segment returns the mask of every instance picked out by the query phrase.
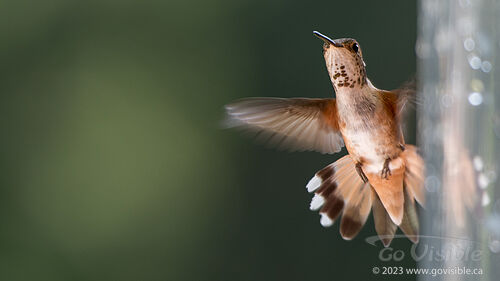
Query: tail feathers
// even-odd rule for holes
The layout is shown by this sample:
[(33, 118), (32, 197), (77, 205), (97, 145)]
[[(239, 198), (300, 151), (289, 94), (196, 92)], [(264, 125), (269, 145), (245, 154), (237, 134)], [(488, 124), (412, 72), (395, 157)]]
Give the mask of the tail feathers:
[(424, 187), (425, 171), (424, 160), (418, 155), (416, 147), (412, 145), (407, 145), (401, 156), (405, 162), (406, 170), (405, 168), (404, 187), (404, 216), (400, 227), (403, 232), (412, 242), (416, 243), (418, 242), (419, 224), (415, 201), (417, 201), (420, 205), (424, 206), (425, 202), (425, 191)]
[(340, 231), (341, 235), (344, 239), (349, 240), (353, 239), (359, 232), (366, 221), (370, 212), (371, 207), (372, 203), (372, 198), (371, 189), (369, 184), (363, 184), (360, 188), (359, 193), (352, 195), (347, 202), (346, 207), (343, 213), (340, 227)]
[(404, 192), (405, 197), (404, 204), (404, 214), (402, 222), (399, 226), (403, 232), (413, 243), (417, 243), (419, 239), (418, 237), (419, 229), (418, 215), (417, 214), (414, 199), (410, 194), (405, 185)]
[(353, 239), (359, 232), (365, 223), (372, 209), (376, 231), (385, 247), (389, 246), (394, 236), (398, 226), (412, 242), (417, 243), (419, 226), (415, 200), (422, 205), (425, 199), (423, 186), (424, 172), (424, 165), (414, 146), (408, 145), (402, 156), (403, 161), (399, 160), (399, 166), (392, 170), (392, 175), (386, 180), (377, 175), (368, 173), (369, 183), (364, 183), (356, 172), (355, 164), (349, 155), (345, 156), (316, 173), (307, 185), (308, 191), (315, 193), (310, 205), (310, 210), (319, 210), (321, 216), (320, 223), (325, 227), (329, 227), (342, 215), (340, 226), (340, 232), (342, 237), (347, 240)]
[[(376, 231), (385, 247), (389, 246), (393, 238), (398, 226), (394, 223), (385, 209), (375, 191), (373, 189), (373, 214)], [(405, 187), (404, 194), (404, 214), (401, 223), (399, 227), (408, 238), (414, 243), (418, 243), (419, 237), (418, 238), (419, 226), (418, 217), (415, 204), (414, 199)]]
[(396, 225), (400, 225), (402, 221), (404, 213), (404, 201), (403, 188), (404, 171), (405, 167), (401, 160), (396, 159), (392, 162), (398, 162), (399, 166), (392, 169), (390, 174), (387, 179), (381, 178), (379, 173), (365, 173), (369, 180), (369, 182), (376, 192), (382, 204), (392, 220)]
[(382, 179), (378, 174), (366, 173), (370, 183), (374, 188), (379, 198), (392, 220), (397, 225), (401, 225), (406, 212), (405, 207), (407, 200), (403, 190), (404, 185), (412, 202), (415, 200), (423, 206), (425, 203), (425, 191), (424, 186), (425, 168), (423, 159), (418, 154), (414, 145), (406, 145), (405, 150), (401, 153), (400, 157), (391, 162), (396, 168), (391, 170), (392, 174), (386, 179)]
[(340, 231), (343, 238), (349, 240), (355, 237), (365, 223), (370, 211), (372, 200), (371, 190), (369, 184), (365, 184), (360, 178), (356, 172), (354, 163), (348, 154), (334, 163), (329, 165), (317, 173), (307, 184), (307, 188), (309, 192), (316, 192), (310, 206), (311, 210), (320, 210), (321, 219), (320, 223), (325, 227), (331, 226), (342, 212), (342, 218), (340, 227)]
[(392, 240), (397, 229), (397, 225), (393, 222), (383, 205), (374, 189), (372, 189), (373, 205), (372, 207), (375, 226), (376, 231), (379, 236), (385, 247), (389, 246)]
[(412, 145), (406, 145), (405, 150), (401, 155), (405, 162), (406, 168), (405, 172), (404, 183), (409, 193), (420, 205), (425, 206), (425, 191), (424, 186), (425, 168), (423, 159), (419, 156), (416, 150), (416, 147)]

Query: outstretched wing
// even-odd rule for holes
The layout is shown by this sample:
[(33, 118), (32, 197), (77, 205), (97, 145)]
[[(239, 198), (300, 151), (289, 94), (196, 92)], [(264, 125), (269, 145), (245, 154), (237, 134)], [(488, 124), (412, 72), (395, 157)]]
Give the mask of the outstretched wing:
[(238, 127), (256, 132), (267, 141), (272, 144), (295, 151), (313, 150), (319, 152), (332, 154), (340, 151), (344, 143), (339, 131), (336, 103), (335, 99), (281, 98), (247, 98), (235, 102), (226, 106), (227, 117), (227, 125), (230, 127)]

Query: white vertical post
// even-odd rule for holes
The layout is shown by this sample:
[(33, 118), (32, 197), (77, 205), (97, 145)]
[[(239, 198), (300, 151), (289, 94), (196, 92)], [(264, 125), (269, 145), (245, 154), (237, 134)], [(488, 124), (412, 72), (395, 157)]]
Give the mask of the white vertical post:
[(416, 49), (419, 60), (419, 91), (420, 95), (419, 118), (420, 141), (427, 168), (425, 186), (427, 190), (427, 207), (423, 212), (423, 238), (419, 247), (420, 253), (419, 268), (434, 269), (434, 274), (420, 274), (420, 280), (500, 280), (500, 185), (497, 179), (500, 165), (500, 0), (420, 0), (419, 35)]

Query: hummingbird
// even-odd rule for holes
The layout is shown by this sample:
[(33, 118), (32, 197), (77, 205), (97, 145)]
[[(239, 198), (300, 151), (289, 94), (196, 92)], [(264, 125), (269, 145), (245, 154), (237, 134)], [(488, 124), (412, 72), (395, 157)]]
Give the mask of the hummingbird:
[(327, 70), (337, 98), (247, 98), (239, 100), (225, 106), (229, 126), (252, 130), (273, 144), (295, 151), (315, 151), (325, 154), (333, 154), (339, 152), (345, 144), (348, 154), (317, 172), (306, 185), (307, 191), (314, 194), (310, 204), (310, 210), (319, 211), (321, 226), (328, 227), (340, 218), (340, 235), (346, 240), (351, 240), (360, 232), (372, 209), (376, 232), (385, 247), (389, 246), (398, 227), (414, 243), (418, 242), (419, 225), (415, 201), (423, 206), (425, 200), (423, 184), (424, 178), (424, 163), (415, 146), (405, 144), (402, 128), (402, 117), (405, 106), (412, 96), (412, 91), (401, 89), (389, 91), (376, 88), (367, 77), (361, 47), (355, 39), (349, 38), (332, 39), (314, 30), (314, 35), (323, 41), (323, 54)]

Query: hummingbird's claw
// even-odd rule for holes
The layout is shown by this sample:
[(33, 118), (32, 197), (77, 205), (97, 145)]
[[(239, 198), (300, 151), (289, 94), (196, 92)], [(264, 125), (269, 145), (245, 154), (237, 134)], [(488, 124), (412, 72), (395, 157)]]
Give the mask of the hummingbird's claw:
[(364, 173), (361, 166), (363, 165), (359, 162), (357, 163), (356, 163), (355, 167), (358, 174), (364, 183), (367, 183), (368, 181), (368, 179)]
[(389, 169), (389, 164), (391, 160), (390, 158), (389, 158), (385, 160), (383, 168), (381, 172), (381, 176), (383, 179), (387, 179), (390, 175), (392, 175), (390, 168)]

